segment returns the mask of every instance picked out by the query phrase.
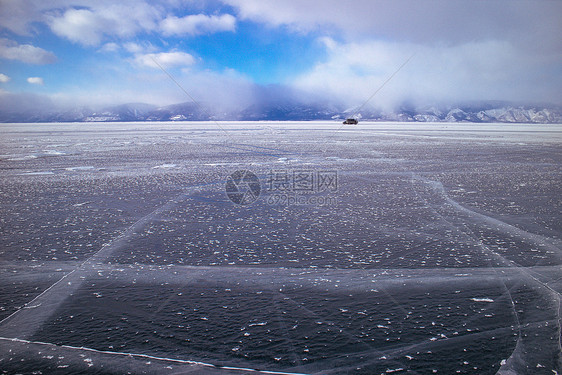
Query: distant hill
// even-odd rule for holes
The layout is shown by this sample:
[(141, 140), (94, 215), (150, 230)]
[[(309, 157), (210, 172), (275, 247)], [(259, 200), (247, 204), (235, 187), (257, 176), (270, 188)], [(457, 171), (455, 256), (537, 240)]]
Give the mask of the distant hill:
[[(342, 120), (354, 114), (355, 108), (346, 109), (335, 104), (312, 104), (289, 100), (278, 101), (266, 100), (261, 103), (255, 103), (245, 108), (234, 110), (227, 110), (199, 105), (189, 102), (160, 107), (143, 103), (132, 103), (108, 107), (96, 110), (85, 107), (68, 110), (43, 110), (37, 113), (26, 112), (20, 113), (4, 109), (0, 111), (0, 122), (112, 122), (135, 121), (205, 121), (209, 120), (228, 121), (297, 121), (320, 120)], [(416, 107), (404, 106), (394, 111), (386, 112), (369, 109), (363, 110), (358, 115), (362, 120), (416, 122), (466, 122), (485, 123), (489, 122), (510, 123), (562, 123), (562, 109), (554, 106), (518, 105), (502, 102), (481, 102), (457, 105)]]

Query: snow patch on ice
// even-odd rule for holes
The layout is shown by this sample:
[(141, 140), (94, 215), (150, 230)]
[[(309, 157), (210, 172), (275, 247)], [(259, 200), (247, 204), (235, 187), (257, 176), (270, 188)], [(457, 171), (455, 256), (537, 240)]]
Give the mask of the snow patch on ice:
[(471, 298), (472, 301), (479, 302), (486, 302), (490, 303), (494, 302), (494, 300), (490, 298)]
[(85, 171), (94, 169), (94, 167), (92, 166), (74, 166), (76, 167), (71, 167), (65, 168), (65, 170), (70, 171)]
[(160, 165), (152, 167), (152, 169), (164, 169), (175, 168), (178, 166), (175, 164), (164, 164)]

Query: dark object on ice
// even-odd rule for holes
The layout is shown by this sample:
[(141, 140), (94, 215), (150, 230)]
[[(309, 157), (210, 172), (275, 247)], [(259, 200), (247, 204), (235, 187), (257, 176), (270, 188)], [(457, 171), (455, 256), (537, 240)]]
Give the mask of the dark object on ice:
[(349, 118), (347, 119), (342, 123), (345, 124), (358, 124), (358, 120), (353, 118)]

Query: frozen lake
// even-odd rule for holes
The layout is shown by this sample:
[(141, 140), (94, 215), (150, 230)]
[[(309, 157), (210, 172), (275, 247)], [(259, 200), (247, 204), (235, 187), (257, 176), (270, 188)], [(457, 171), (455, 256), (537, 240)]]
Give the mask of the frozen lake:
[(562, 371), (560, 301), (562, 286), (562, 125), (371, 123), (344, 126), (335, 122), (298, 122), (208, 123), (132, 123), (0, 124), (0, 320), (0, 368), (10, 373), (174, 373), (191, 371), (240, 374), (245, 372), (320, 374), (452, 374), (551, 374)]

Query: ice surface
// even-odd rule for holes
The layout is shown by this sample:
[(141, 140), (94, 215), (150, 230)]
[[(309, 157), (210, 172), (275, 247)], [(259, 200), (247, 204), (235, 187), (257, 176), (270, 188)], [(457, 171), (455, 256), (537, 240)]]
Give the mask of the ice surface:
[[(0, 367), (10, 372), (98, 372), (111, 366), (121, 372), (168, 373), (188, 370), (227, 373), (262, 371), (286, 373), (547, 373), (560, 372), (561, 210), (562, 125), (364, 123), (349, 128), (337, 123), (224, 123), (221, 130), (211, 123), (1, 124), (0, 277)], [(286, 205), (268, 199), (267, 181), (271, 171), (338, 171), (338, 184), (334, 202)], [(239, 206), (230, 201), (224, 189), (227, 176), (242, 168), (256, 173), (263, 189), (259, 198), (249, 206)], [(322, 198), (327, 193), (313, 192), (306, 197)]]

